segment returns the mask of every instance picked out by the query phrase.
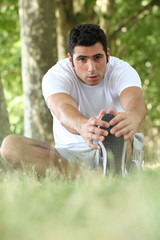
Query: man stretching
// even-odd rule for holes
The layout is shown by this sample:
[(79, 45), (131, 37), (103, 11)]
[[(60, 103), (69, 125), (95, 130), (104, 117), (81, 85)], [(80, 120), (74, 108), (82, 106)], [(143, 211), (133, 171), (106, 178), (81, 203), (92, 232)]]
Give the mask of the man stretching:
[[(24, 137), (15, 135), (10, 135), (5, 138), (2, 144), (1, 151), (2, 157), (11, 165), (16, 169), (22, 168), (25, 166), (33, 166), (39, 175), (45, 175), (46, 168), (55, 168), (65, 175), (69, 174), (70, 166), (72, 166), (72, 174), (79, 172), (79, 166), (94, 168), (103, 160), (100, 143), (104, 142), (108, 135), (112, 136), (114, 139), (123, 138), (127, 145), (127, 151), (125, 161), (126, 166), (130, 161), (135, 160), (140, 161), (137, 156), (142, 155), (143, 137), (141, 134), (136, 134), (140, 125), (144, 119), (146, 114), (140, 78), (136, 71), (127, 63), (115, 57), (110, 56), (109, 50), (107, 47), (107, 40), (103, 31), (99, 26), (92, 24), (81, 24), (71, 30), (68, 39), (68, 58), (58, 61), (45, 75), (42, 82), (42, 89), (44, 97), (53, 117), (53, 131), (55, 142), (54, 148), (42, 142)], [(114, 115), (109, 121), (104, 121), (102, 117), (107, 113)]]

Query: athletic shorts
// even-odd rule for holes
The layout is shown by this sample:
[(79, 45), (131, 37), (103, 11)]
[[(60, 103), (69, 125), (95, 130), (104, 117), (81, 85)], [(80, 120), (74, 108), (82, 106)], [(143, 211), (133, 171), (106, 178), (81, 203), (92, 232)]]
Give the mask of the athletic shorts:
[[(63, 158), (64, 159), (73, 164), (77, 164), (79, 166), (87, 168), (85, 167), (87, 167), (91, 169), (96, 169), (100, 163), (101, 152), (100, 151), (102, 150), (90, 149), (80, 151), (76, 151), (65, 149), (60, 148), (56, 148), (56, 149)], [(139, 169), (141, 169), (143, 160), (144, 158), (143, 147), (144, 141), (144, 137), (142, 133), (136, 133), (133, 137), (133, 149), (130, 163), (128, 164), (134, 164)]]

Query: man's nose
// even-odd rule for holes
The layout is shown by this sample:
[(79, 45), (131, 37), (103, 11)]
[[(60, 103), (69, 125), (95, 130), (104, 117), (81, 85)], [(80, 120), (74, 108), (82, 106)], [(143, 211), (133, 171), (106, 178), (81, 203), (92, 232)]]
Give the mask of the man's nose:
[(96, 65), (94, 61), (89, 61), (88, 64), (88, 71), (90, 72), (94, 72), (96, 69)]

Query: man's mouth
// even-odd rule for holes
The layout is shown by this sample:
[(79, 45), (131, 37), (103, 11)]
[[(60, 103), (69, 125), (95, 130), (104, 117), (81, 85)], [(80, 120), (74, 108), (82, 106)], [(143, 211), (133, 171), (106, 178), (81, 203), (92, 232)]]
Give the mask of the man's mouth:
[(88, 75), (88, 79), (91, 81), (96, 81), (98, 77), (98, 75), (90, 75), (89, 77)]

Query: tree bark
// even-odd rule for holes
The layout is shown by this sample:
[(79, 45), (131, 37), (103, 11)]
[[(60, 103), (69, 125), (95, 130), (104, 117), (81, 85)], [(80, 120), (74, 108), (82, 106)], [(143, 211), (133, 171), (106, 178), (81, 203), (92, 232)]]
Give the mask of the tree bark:
[(50, 67), (56, 63), (57, 59), (57, 46), (56, 29), (55, 6), (55, 0), (45, 0), (47, 1), (39, 0), (30, 1), (28, 0), (19, 0), (19, 12), (21, 28), (22, 56), (22, 73), (24, 96), (24, 118), (25, 124), (24, 135), (29, 137), (50, 143), (53, 138), (52, 133), (52, 118), (50, 113), (46, 106), (45, 102), (42, 95), (41, 84), (42, 79), (44, 75)]
[(67, 41), (68, 35), (73, 26), (76, 25), (77, 22), (73, 11), (73, 1), (71, 0), (57, 0), (57, 23), (58, 41), (58, 59), (63, 59), (67, 57), (67, 51), (68, 53), (67, 46)]
[(6, 136), (11, 133), (10, 128), (8, 114), (6, 106), (5, 97), (4, 98), (3, 87), (1, 82), (1, 78), (0, 81), (0, 147), (1, 145), (1, 144), (5, 136)]
[(74, 0), (57, 0), (57, 23), (58, 43), (58, 59), (63, 59), (67, 57), (68, 50), (67, 47), (67, 41), (68, 35), (71, 29), (77, 25), (81, 23), (87, 23), (96, 22), (95, 19), (95, 14), (94, 7), (96, 0), (92, 1)]
[(110, 29), (112, 18), (114, 15), (114, 8), (115, 0), (104, 0), (102, 5), (99, 6), (100, 10), (100, 15), (99, 19), (101, 28), (103, 29), (106, 34), (107, 38), (107, 42), (108, 46), (110, 49), (111, 51), (113, 44), (113, 38), (111, 43), (110, 41), (110, 31), (111, 33)]
[[(1, 82), (1, 78), (0, 81), (0, 148), (2, 143), (2, 142), (5, 137), (6, 136), (11, 133), (10, 128), (8, 114), (6, 106), (5, 97), (4, 98), (3, 87)], [(5, 166), (4, 162), (0, 154), (0, 168), (4, 168)]]

